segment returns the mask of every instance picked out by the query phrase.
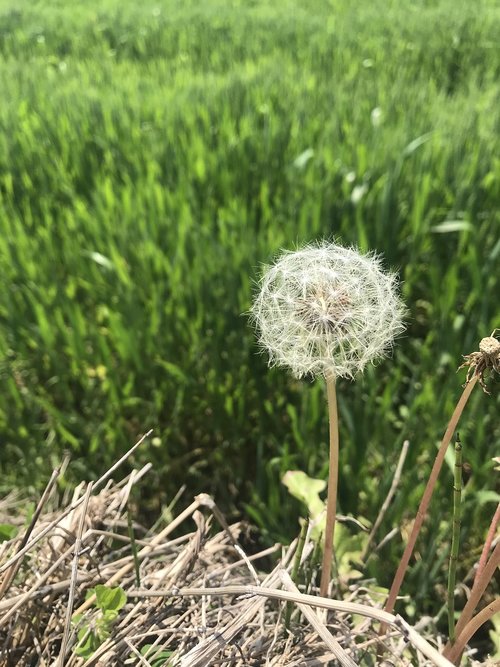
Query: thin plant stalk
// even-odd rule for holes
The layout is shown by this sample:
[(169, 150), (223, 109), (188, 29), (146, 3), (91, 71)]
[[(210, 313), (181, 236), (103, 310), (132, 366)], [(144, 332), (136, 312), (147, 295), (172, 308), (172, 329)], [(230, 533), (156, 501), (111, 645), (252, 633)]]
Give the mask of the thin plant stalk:
[(130, 543), (133, 558), (136, 583), (137, 588), (140, 588), (141, 584), (140, 571), (140, 566), (138, 557), (138, 553), (134, 530), (133, 525), (132, 515), (130, 505), (128, 505), (127, 510), (127, 524)]
[(473, 587), (475, 586), (485, 567), (488, 559), (488, 555), (491, 549), (498, 525), (500, 522), (500, 501), (497, 508), (490, 525), (477, 568), (474, 579)]
[(453, 505), (452, 538), (448, 577), (448, 616), (449, 638), (450, 643), (454, 645), (455, 639), (455, 595), (456, 569), (459, 550), (461, 519), (461, 501), (462, 479), (462, 448), (458, 433), (455, 445), (455, 462), (454, 466)]
[(83, 531), (87, 514), (88, 506), (92, 492), (93, 483), (90, 482), (84, 495), (84, 502), (81, 512), (74, 547), (74, 555), (72, 564), (68, 600), (67, 604), (65, 624), (58, 661), (57, 659), (56, 663), (57, 667), (64, 667), (68, 644), (70, 639), (71, 631), (71, 621), (78, 576), (78, 568)]
[[(478, 381), (479, 377), (476, 373), (466, 385), (452, 415), (440, 446), (416, 516), (410, 536), (397, 570), (384, 609), (387, 613), (391, 613), (393, 609), (408, 567), (409, 562), (418, 536), (430, 503), (432, 496), (445, 456), (447, 449), (460, 418), (471, 394)], [(386, 626), (382, 625), (381, 634), (385, 633)]]
[[(294, 558), (293, 566), (291, 576), (292, 581), (297, 585), (299, 585), (297, 581), (303, 552), (306, 540), (307, 533), (309, 526), (309, 517), (307, 517), (302, 524), (300, 534), (298, 539), (297, 548)], [(290, 621), (293, 608), (292, 603), (287, 603), (285, 615), (285, 629), (289, 630)]]
[(326, 380), (328, 402), (329, 420), (329, 437), (330, 443), (329, 452), (329, 467), (327, 497), (327, 504), (325, 534), (325, 540), (323, 556), (320, 586), (320, 595), (325, 598), (328, 593), (328, 589), (330, 581), (333, 557), (333, 544), (336, 519), (337, 494), (338, 486), (339, 449), (338, 411), (336, 393), (335, 378), (329, 375)]

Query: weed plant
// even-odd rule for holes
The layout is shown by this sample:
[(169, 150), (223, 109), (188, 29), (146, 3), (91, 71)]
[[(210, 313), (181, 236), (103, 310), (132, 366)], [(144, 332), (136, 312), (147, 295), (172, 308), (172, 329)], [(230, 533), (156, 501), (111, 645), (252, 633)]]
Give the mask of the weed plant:
[[(411, 443), (399, 490), (380, 528), (381, 535), (413, 516), (441, 434), (458, 397), (463, 376), (454, 374), (458, 363), (498, 324), (500, 155), (500, 13), (494, 0), (456, 0), (349, 3), (345, 0), (265, 2), (90, 1), (78, 4), (0, 0), (0, 460), (2, 487), (41, 488), (66, 449), (71, 451), (74, 478), (97, 476), (146, 428), (155, 427), (155, 477), (150, 497), (161, 505), (186, 483), (185, 502), (196, 492), (209, 491), (226, 507), (247, 503), (247, 514), (275, 539), (296, 534), (298, 508), (279, 480), (289, 468), (326, 478), (328, 441), (324, 390), (266, 369), (244, 316), (251, 304), (252, 276), (281, 248), (327, 236), (383, 253), (388, 268), (399, 272), (410, 313), (407, 332), (393, 357), (355, 383), (340, 381), (341, 467), (339, 511), (373, 521), (390, 485), (402, 441)], [(498, 387), (493, 381), (490, 398), (475, 392), (460, 429), (472, 475), (463, 492), (463, 558), (458, 564), (457, 580), (461, 580), (478, 554), (498, 497), (491, 487), (491, 460), (499, 442)], [(448, 481), (440, 484), (433, 501), (433, 521), (427, 527), (406, 585), (421, 614), (444, 603), (453, 460), (448, 459)], [(368, 562), (379, 583), (388, 585), (402, 548), (399, 536)]]

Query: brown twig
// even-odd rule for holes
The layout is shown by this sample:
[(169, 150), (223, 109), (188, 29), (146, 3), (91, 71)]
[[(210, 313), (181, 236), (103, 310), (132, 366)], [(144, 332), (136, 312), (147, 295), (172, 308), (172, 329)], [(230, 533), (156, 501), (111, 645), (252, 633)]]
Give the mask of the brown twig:
[[(337, 659), (326, 645), (337, 643), (357, 663), (373, 638), (369, 618), (388, 623), (393, 630), (383, 639), (386, 650), (401, 657), (401, 665), (410, 663), (400, 647), (408, 641), (418, 650), (418, 665), (451, 666), (418, 631), (399, 618), (381, 611), (366, 585), (353, 586), (347, 601), (339, 601), (280, 590), (280, 570), (292, 568), (296, 543), (282, 550), (281, 562), (258, 586), (255, 579), (267, 576), (248, 565), (268, 552), (246, 556), (237, 544), (242, 525), (222, 522), (223, 530), (209, 529), (210, 520), (191, 508), (196, 527), (173, 537), (172, 530), (179, 531), (180, 522), (192, 518), (182, 514), (162, 531), (149, 531), (141, 542), (141, 582), (146, 594), (134, 589), (132, 548), (116, 545), (125, 530), (123, 498), (129, 495), (126, 480), (106, 484), (98, 493), (85, 488), (89, 498), (83, 534), (81, 528), (83, 504), (67, 516), (66, 507), (78, 497), (69, 493), (60, 508), (47, 510), (47, 503), (39, 520), (40, 528), (52, 523), (56, 515), (66, 514), (49, 540), (39, 540), (25, 561), (9, 592), (0, 602), (0, 665), (6, 659), (20, 667), (32, 664), (49, 665), (65, 653), (64, 667), (116, 667), (138, 658), (132, 647), (140, 652), (145, 643), (153, 641), (156, 648), (149, 653), (150, 658), (170, 655), (169, 661), (188, 667), (227, 663), (237, 667), (268, 662), (299, 666), (325, 663)], [(108, 638), (97, 637), (98, 647), (86, 660), (73, 652), (72, 630), (63, 647), (61, 640), (72, 608), (84, 603), (86, 590), (99, 584), (111, 584), (115, 578), (127, 597), (127, 606), (118, 614)], [(283, 635), (282, 607), (284, 603), (335, 610), (328, 618), (328, 624), (307, 622), (302, 612), (293, 621), (293, 634)], [(93, 631), (97, 611), (94, 607), (85, 611), (79, 627)], [(318, 559), (305, 548), (306, 570), (313, 568)], [(350, 620), (352, 614), (363, 614), (368, 620), (352, 627)], [(209, 498), (200, 496), (194, 506), (216, 507)], [(81, 534), (81, 549), (74, 541)]]
[(455, 633), (457, 640), (452, 649), (449, 643), (444, 650), (444, 655), (448, 656), (458, 643), (460, 637), (471, 620), (474, 610), (479, 602), (487, 586), (491, 580), (496, 570), (500, 565), (500, 541), (496, 546), (490, 558), (476, 582), (475, 582), (468, 600), (455, 627)]
[(42, 588), (43, 584), (58, 570), (63, 562), (70, 556), (74, 546), (72, 546), (64, 552), (42, 576), (38, 577), (36, 581), (29, 590), (22, 594), (8, 600), (2, 601), (0, 605), (1, 610), (5, 609), (9, 610), (0, 619), (0, 628), (4, 626), (12, 615), (28, 601), (32, 598), (35, 592)]
[[(334, 638), (324, 623), (322, 623), (316, 612), (308, 605), (297, 601), (296, 604), (309, 622), (334, 655), (337, 661), (344, 667), (356, 667), (356, 663), (352, 659)], [(280, 579), (285, 588), (290, 592), (300, 597), (300, 593), (289, 575), (286, 571), (279, 571)]]
[(467, 624), (457, 638), (455, 644), (449, 649), (451, 650), (445, 652), (448, 660), (454, 664), (458, 664), (462, 653), (468, 641), (478, 630), (481, 626), (492, 618), (496, 613), (500, 613), (500, 598), (497, 598), (472, 618)]
[(491, 522), (476, 571), (474, 579), (473, 587), (475, 586), (485, 567), (488, 559), (488, 556), (496, 534), (497, 527), (500, 521), (500, 501)]
[[(478, 380), (478, 375), (474, 375), (465, 387), (449, 422), (433, 465), (412, 529), (410, 536), (397, 570), (384, 609), (388, 612), (392, 612), (404, 578), (418, 536), (429, 506), (438, 477), (444, 460), (447, 449), (466, 404)], [(386, 628), (382, 625), (380, 633), (384, 633)]]

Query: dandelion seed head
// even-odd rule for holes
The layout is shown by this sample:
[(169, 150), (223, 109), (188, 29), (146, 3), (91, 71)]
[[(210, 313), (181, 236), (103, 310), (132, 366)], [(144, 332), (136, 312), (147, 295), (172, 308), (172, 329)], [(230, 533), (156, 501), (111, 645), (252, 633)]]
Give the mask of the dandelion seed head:
[(352, 378), (370, 362), (382, 357), (390, 350), (394, 338), (404, 330), (403, 319), (405, 310), (397, 292), (397, 280), (393, 274), (383, 271), (380, 259), (374, 254), (362, 254), (356, 250), (325, 241), (315, 245), (309, 245), (298, 251), (285, 251), (272, 266), (265, 270), (260, 282), (260, 288), (252, 306), (251, 314), (258, 331), (260, 346), (268, 352), (270, 365), (283, 365), (289, 367), (295, 376), (316, 375)]

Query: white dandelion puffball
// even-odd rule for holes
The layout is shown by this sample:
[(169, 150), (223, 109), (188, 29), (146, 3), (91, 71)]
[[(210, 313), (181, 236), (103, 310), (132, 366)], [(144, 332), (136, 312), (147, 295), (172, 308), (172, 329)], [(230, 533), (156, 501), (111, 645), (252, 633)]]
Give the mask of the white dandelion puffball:
[(405, 309), (397, 293), (397, 281), (395, 275), (383, 271), (380, 259), (373, 253), (364, 255), (354, 249), (324, 241), (314, 245), (309, 245), (300, 250), (284, 252), (272, 266), (266, 268), (260, 282), (260, 290), (252, 306), (251, 315), (259, 333), (259, 343), (270, 355), (269, 365), (287, 365), (298, 378), (309, 374), (329, 377), (353, 377), (370, 362), (385, 355), (390, 348), (394, 338), (404, 330), (403, 319)]

